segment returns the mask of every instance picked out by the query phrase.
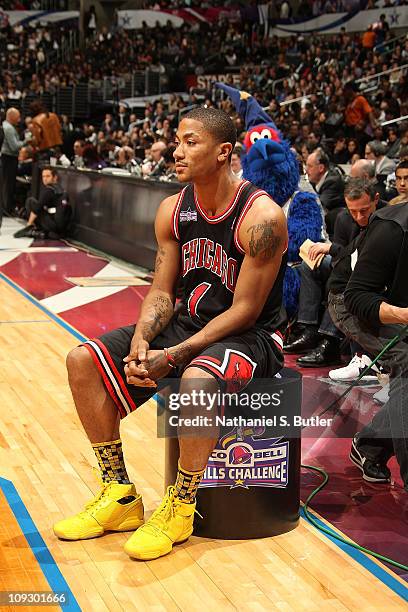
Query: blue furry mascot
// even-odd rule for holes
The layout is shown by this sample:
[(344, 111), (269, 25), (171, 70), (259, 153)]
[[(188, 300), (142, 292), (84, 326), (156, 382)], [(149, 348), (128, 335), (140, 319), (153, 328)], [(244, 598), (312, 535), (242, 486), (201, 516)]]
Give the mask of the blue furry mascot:
[(287, 216), (289, 240), (287, 269), (284, 281), (284, 303), (289, 317), (293, 317), (297, 310), (300, 285), (300, 276), (295, 265), (300, 262), (299, 251), (301, 244), (308, 238), (314, 242), (321, 241), (324, 225), (322, 209), (315, 194), (298, 190), (299, 176), (299, 164), (294, 153), (270, 117), (250, 94), (218, 82), (215, 86), (225, 91), (231, 99), (240, 115), (245, 121), (246, 135), (244, 141), (246, 153), (242, 158), (243, 177), (268, 193), (276, 203), (283, 207)]

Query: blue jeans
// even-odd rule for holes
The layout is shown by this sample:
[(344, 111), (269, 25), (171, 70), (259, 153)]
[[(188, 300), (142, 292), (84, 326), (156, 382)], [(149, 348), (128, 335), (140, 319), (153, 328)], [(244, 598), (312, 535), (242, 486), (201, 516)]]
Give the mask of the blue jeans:
[[(304, 262), (300, 265), (301, 283), (299, 298), (298, 322), (305, 325), (318, 325), (320, 311), (326, 292), (326, 284), (331, 273), (332, 269), (330, 255), (326, 255), (317, 269), (311, 270), (308, 265)], [(339, 338), (344, 337), (333, 323), (327, 308), (326, 308), (323, 315), (318, 332), (324, 335)]]

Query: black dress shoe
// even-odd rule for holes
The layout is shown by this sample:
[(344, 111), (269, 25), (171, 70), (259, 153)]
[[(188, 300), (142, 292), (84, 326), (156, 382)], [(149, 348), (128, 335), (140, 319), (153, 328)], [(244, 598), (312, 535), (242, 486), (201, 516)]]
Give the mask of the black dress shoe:
[(309, 353), (297, 359), (296, 362), (300, 367), (321, 367), (330, 365), (341, 364), (341, 358), (339, 344), (339, 340), (336, 338), (321, 337), (321, 340), (315, 349)]
[(292, 342), (284, 346), (284, 352), (290, 354), (302, 354), (306, 353), (317, 346), (321, 337), (318, 333), (315, 328), (310, 326), (306, 326), (304, 330), (298, 338)]
[(389, 483), (391, 480), (391, 472), (385, 463), (371, 461), (358, 449), (358, 436), (354, 436), (352, 443), (349, 458), (362, 472), (363, 479), (372, 483)]
[(24, 227), (17, 231), (13, 234), (14, 238), (31, 237), (30, 235), (33, 229), (34, 229), (34, 225), (28, 225)]

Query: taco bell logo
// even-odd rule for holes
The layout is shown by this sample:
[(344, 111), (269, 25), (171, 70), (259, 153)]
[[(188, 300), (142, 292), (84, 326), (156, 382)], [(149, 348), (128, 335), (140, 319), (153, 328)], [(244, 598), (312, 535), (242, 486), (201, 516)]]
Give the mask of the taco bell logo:
[(252, 436), (246, 437), (242, 441), (241, 436), (231, 432), (222, 438), (210, 458), (200, 487), (207, 487), (223, 486), (231, 488), (241, 487), (248, 488), (252, 486), (264, 487), (287, 488), (288, 482), (289, 441), (279, 442), (280, 438), (273, 438), (257, 439)]

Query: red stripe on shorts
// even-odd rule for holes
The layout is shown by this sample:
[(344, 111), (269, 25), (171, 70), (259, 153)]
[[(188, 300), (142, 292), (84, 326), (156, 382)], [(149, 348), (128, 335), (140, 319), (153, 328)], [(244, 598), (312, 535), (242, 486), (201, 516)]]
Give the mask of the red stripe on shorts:
[(117, 396), (116, 392), (107, 376), (105, 371), (94, 349), (90, 344), (84, 343), (83, 345), (89, 352), (101, 375), (103, 379), (105, 385), (110, 395), (117, 406), (122, 419), (127, 416), (127, 414), (120, 400)]

